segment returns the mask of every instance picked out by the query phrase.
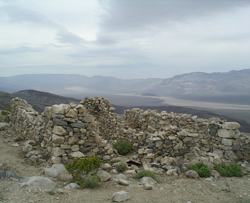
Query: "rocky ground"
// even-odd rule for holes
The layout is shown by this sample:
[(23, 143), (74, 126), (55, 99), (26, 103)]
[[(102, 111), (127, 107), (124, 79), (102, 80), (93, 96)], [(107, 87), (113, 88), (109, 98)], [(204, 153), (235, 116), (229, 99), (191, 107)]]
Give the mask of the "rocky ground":
[[(16, 188), (19, 182), (16, 178), (0, 179), (0, 203), (29, 203), (52, 202), (72, 203), (85, 202), (93, 203), (98, 202), (103, 203), (112, 202), (112, 195), (116, 192), (124, 190), (129, 193), (129, 198), (126, 202), (143, 203), (165, 203), (167, 202), (172, 203), (176, 202), (185, 203), (189, 202), (193, 203), (208, 202), (214, 203), (225, 202), (229, 203), (238, 202), (245, 203), (250, 201), (250, 176), (245, 176), (241, 178), (228, 178), (220, 177), (217, 179), (202, 179), (204, 178), (192, 179), (188, 178), (183, 175), (175, 176), (157, 175), (157, 182), (159, 183), (154, 185), (152, 190), (144, 190), (140, 181), (133, 178), (133, 175), (125, 174), (129, 183), (129, 186), (120, 185), (114, 178), (117, 174), (110, 173), (112, 177), (109, 181), (100, 183), (95, 189), (65, 189), (64, 187), (70, 183), (71, 179), (67, 176), (58, 178), (48, 177), (51, 180), (55, 182), (55, 186), (47, 189), (54, 191), (57, 189), (62, 189), (57, 193), (46, 193), (43, 189), (35, 191), (24, 188)], [(21, 149), (21, 143), (17, 144), (12, 138), (11, 131), (0, 131), (0, 170), (5, 171), (12, 171), (19, 176), (26, 178), (33, 176), (44, 176), (43, 169), (50, 166), (45, 163), (38, 165), (31, 165), (26, 159)]]

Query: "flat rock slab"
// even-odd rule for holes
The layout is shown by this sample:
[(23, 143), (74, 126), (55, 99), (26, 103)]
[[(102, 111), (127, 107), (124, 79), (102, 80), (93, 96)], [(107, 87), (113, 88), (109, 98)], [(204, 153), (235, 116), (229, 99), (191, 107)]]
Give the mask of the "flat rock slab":
[(113, 202), (123, 202), (129, 199), (129, 193), (126, 192), (122, 190), (123, 191), (116, 192), (113, 194), (112, 199)]
[(55, 187), (55, 183), (51, 180), (49, 178), (38, 176), (31, 176), (33, 177), (26, 178), (21, 180), (21, 181), (18, 185), (19, 188), (26, 188), (30, 190), (48, 189)]
[(24, 179), (23, 178), (17, 175), (12, 171), (8, 171), (0, 170), (0, 180), (3, 179), (14, 178), (18, 180)]

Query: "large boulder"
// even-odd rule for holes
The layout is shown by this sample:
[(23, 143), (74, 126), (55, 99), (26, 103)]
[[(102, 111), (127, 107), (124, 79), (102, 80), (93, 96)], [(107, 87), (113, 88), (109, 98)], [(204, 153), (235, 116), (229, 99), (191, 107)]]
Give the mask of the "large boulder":
[(35, 190), (46, 189), (50, 189), (54, 187), (55, 187), (55, 183), (51, 180), (49, 178), (38, 176), (31, 176), (33, 177), (26, 178), (21, 180), (21, 181), (18, 185), (19, 188), (27, 188), (29, 190)]

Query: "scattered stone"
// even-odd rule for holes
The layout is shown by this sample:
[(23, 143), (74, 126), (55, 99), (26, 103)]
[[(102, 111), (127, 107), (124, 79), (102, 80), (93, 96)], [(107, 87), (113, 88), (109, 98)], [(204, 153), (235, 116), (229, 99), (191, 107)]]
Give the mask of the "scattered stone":
[(104, 164), (102, 164), (101, 167), (103, 170), (108, 171), (112, 170), (112, 166), (110, 164), (106, 163)]
[(124, 191), (118, 191), (120, 192), (115, 192), (112, 196), (112, 201), (115, 202), (123, 202), (129, 199), (129, 193), (128, 193)]
[(122, 179), (118, 179), (118, 184), (126, 186), (129, 186), (129, 182), (126, 180)]
[(21, 180), (19, 184), (18, 185), (19, 188), (27, 188), (29, 190), (39, 190), (45, 188), (49, 188), (47, 189), (53, 188), (55, 187), (55, 183), (51, 180), (45, 177), (37, 176), (31, 176), (33, 177), (26, 178)]
[(118, 180), (121, 179), (126, 180), (127, 179), (126, 175), (120, 173), (120, 174), (115, 175), (114, 179)]
[(11, 126), (7, 123), (0, 122), (0, 130), (5, 130), (9, 128)]
[(193, 170), (188, 170), (185, 174), (187, 177), (195, 179), (200, 177), (199, 176), (197, 172)]
[(63, 174), (66, 173), (68, 173), (64, 165), (60, 163), (56, 164), (53, 164), (51, 168), (44, 168), (43, 171), (46, 176), (57, 177), (58, 177)]
[(18, 180), (24, 179), (23, 178), (17, 175), (12, 171), (8, 171), (0, 170), (0, 180), (3, 179), (14, 178)]
[(97, 176), (101, 182), (105, 182), (111, 179), (111, 175), (107, 172), (103, 170), (99, 170), (101, 171), (98, 171)]
[(80, 189), (81, 188), (78, 184), (74, 183), (71, 183), (67, 185), (63, 188), (68, 189)]
[(149, 177), (143, 177), (142, 179), (141, 177), (141, 182), (142, 184), (147, 183), (149, 183), (151, 185), (157, 184), (157, 183), (153, 178)]
[(153, 188), (153, 187), (150, 183), (146, 182), (145, 182), (142, 184), (144, 189), (147, 190), (152, 190)]

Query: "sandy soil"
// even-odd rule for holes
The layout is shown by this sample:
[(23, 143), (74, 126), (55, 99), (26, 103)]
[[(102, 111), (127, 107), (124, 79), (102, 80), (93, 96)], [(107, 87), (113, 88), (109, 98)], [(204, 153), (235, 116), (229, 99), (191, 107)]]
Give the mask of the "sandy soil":
[[(36, 203), (47, 202), (76, 203), (80, 202), (95, 203), (106, 203), (111, 202), (112, 193), (122, 190), (130, 193), (130, 199), (126, 202), (135, 203), (185, 203), (189, 201), (193, 203), (233, 203), (248, 199), (250, 203), (250, 177), (246, 176), (239, 178), (220, 178), (213, 181), (209, 181), (202, 178), (194, 180), (195, 179), (189, 179), (183, 176), (175, 177), (171, 177), (164, 175), (158, 175), (158, 185), (155, 186), (153, 190), (146, 190), (141, 187), (140, 182), (132, 177), (129, 177), (130, 186), (125, 186), (119, 185), (113, 180), (104, 183), (100, 183), (96, 189), (67, 190), (63, 187), (70, 182), (66, 181), (53, 179), (57, 184), (57, 188), (63, 189), (64, 193), (60, 194), (51, 195), (41, 192), (28, 191), (24, 189), (18, 189), (12, 190), (18, 182), (16, 179), (0, 180), (0, 202), (17, 203)], [(28, 177), (36, 175), (42, 175), (41, 170), (46, 165), (33, 166), (27, 163), (21, 150), (21, 147), (12, 147), (14, 143), (10, 135), (2, 131), (0, 134), (0, 164), (2, 164), (1, 169), (14, 171), (18, 175), (24, 177)]]

